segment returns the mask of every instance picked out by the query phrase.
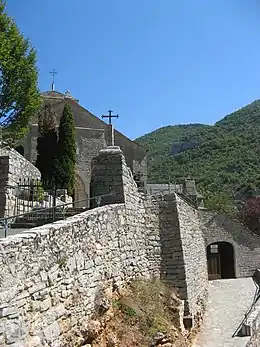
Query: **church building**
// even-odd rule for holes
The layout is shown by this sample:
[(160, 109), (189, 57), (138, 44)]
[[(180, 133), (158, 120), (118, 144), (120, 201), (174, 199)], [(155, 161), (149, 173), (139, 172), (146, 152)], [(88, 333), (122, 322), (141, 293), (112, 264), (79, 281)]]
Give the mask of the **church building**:
[[(77, 160), (76, 171), (76, 177), (74, 199), (75, 201), (84, 200), (90, 196), (90, 188), (91, 166), (92, 159), (103, 149), (112, 144), (112, 132), (114, 135), (114, 145), (118, 146), (122, 149), (128, 165), (132, 172), (134, 177), (138, 177), (141, 185), (146, 186), (147, 170), (147, 163), (146, 158), (147, 150), (137, 143), (129, 139), (117, 130), (111, 131), (111, 126), (85, 109), (80, 105), (78, 100), (71, 96), (70, 92), (62, 93), (53, 90), (41, 93), (45, 104), (50, 101), (57, 116), (57, 126), (61, 117), (65, 103), (68, 103), (71, 107), (74, 118), (76, 131)], [(38, 131), (37, 116), (31, 122), (27, 136), (20, 142), (19, 151), (28, 160), (34, 164), (36, 160), (37, 154), (36, 147), (37, 143), (37, 139), (39, 135)]]

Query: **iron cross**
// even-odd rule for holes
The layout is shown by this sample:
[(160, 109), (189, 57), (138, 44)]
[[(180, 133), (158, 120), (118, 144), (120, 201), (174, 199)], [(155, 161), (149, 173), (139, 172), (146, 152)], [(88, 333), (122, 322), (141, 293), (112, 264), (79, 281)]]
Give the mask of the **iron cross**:
[(54, 69), (49, 73), (52, 74), (53, 78), (52, 83), (52, 91), (56, 90), (55, 89), (55, 76), (57, 73), (58, 72)]
[(102, 115), (102, 118), (109, 118), (109, 124), (112, 124), (112, 118), (119, 118), (119, 117), (118, 113), (117, 115), (112, 115), (113, 111), (111, 110), (109, 110), (108, 113), (108, 115)]
[(49, 73), (52, 74), (53, 78), (53, 84), (55, 81), (55, 76), (58, 72), (54, 69)]

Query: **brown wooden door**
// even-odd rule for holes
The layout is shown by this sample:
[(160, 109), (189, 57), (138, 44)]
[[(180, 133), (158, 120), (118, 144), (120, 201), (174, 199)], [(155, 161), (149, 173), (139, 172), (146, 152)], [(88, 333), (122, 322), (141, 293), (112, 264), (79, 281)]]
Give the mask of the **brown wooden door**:
[(220, 279), (221, 277), (220, 257), (219, 253), (208, 253), (207, 257), (208, 269), (208, 276), (209, 280)]

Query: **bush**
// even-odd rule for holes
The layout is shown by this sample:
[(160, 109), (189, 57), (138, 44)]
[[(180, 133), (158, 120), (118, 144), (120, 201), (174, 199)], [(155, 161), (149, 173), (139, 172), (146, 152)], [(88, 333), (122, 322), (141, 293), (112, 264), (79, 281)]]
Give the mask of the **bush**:
[(252, 197), (247, 200), (241, 209), (238, 214), (238, 217), (241, 223), (243, 224), (256, 234), (260, 235), (260, 196), (256, 196), (258, 197)]

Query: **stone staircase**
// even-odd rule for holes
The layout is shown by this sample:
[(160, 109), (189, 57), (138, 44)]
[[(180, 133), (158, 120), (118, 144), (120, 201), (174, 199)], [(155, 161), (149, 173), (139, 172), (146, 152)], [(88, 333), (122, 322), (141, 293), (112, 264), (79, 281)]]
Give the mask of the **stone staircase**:
[(52, 222), (65, 219), (88, 210), (88, 208), (84, 207), (68, 207), (64, 209), (57, 206), (55, 210), (55, 215), (53, 209), (49, 209), (43, 210), (35, 209), (15, 219), (14, 223), (11, 224), (11, 228), (14, 229), (27, 228), (31, 228), (42, 225), (52, 223)]

